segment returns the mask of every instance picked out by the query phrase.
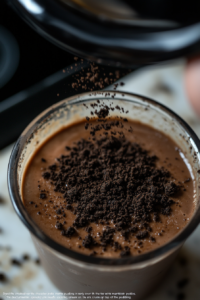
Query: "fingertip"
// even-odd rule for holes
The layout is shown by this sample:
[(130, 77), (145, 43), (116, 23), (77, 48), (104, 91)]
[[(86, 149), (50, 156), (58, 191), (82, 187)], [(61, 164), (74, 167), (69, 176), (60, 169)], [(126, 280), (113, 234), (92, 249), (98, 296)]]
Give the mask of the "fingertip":
[(188, 98), (196, 113), (200, 116), (200, 56), (199, 56), (188, 60), (187, 67), (186, 65), (185, 80), (186, 93), (188, 97)]

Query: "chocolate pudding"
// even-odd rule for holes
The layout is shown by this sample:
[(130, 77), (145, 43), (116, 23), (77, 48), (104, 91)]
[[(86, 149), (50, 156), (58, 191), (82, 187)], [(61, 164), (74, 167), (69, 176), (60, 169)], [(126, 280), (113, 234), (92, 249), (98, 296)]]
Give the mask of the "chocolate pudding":
[(24, 172), (22, 184), (22, 196), (26, 210), (40, 229), (54, 240), (66, 247), (83, 254), (114, 258), (141, 254), (155, 249), (165, 244), (175, 236), (187, 225), (194, 211), (194, 199), (193, 176), (190, 172), (182, 151), (168, 136), (148, 126), (122, 118), (107, 118), (106, 110), (102, 109), (95, 116), (92, 111), (92, 118), (87, 118), (87, 122), (83, 121), (62, 129), (47, 140), (32, 157)]

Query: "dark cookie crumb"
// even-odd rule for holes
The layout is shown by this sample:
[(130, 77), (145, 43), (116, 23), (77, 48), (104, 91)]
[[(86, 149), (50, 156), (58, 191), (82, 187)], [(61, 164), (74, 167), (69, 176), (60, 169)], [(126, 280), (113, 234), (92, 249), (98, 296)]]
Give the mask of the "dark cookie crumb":
[(125, 245), (124, 250), (121, 251), (120, 254), (121, 257), (125, 257), (130, 255), (130, 249), (127, 245), (126, 247)]
[(113, 245), (115, 251), (120, 250), (122, 249), (121, 245), (117, 242), (114, 242)]
[(170, 182), (166, 184), (165, 187), (165, 191), (166, 195), (170, 196), (173, 195), (178, 191), (179, 187), (173, 182)]
[(13, 258), (12, 260), (11, 258), (11, 264), (16, 266), (21, 267), (22, 264), (21, 263), (18, 259)]
[(40, 259), (38, 258), (36, 258), (34, 262), (36, 263), (34, 264), (40, 265), (41, 263)]
[(139, 239), (144, 239), (148, 237), (149, 235), (148, 231), (146, 230), (144, 231), (140, 231), (136, 234), (136, 238)]
[(69, 210), (73, 211), (71, 210), (73, 210), (73, 206), (71, 204), (67, 204), (69, 205), (66, 205), (66, 209)]
[(0, 282), (5, 283), (8, 281), (7, 277), (4, 273), (0, 273)]
[(75, 231), (74, 227), (70, 226), (70, 227), (66, 229), (68, 230), (62, 230), (61, 234), (67, 237), (71, 237), (76, 233), (76, 229)]
[(63, 224), (57, 221), (55, 227), (57, 228), (55, 229), (61, 230), (63, 228)]
[(57, 168), (56, 164), (52, 164), (54, 165), (49, 166), (49, 169), (52, 171), (56, 171), (56, 167)]
[(95, 110), (95, 114), (97, 115), (99, 119), (103, 119), (107, 117), (109, 113), (109, 108), (107, 107), (105, 108), (101, 108), (99, 111)]
[(155, 237), (152, 237), (151, 235), (150, 239), (152, 242), (156, 242), (156, 241)]
[(94, 244), (94, 241), (91, 235), (89, 233), (82, 242), (83, 247), (87, 248), (91, 248)]
[(48, 180), (48, 178), (49, 180), (51, 175), (50, 172), (46, 172), (44, 173), (43, 174), (43, 178)]
[(92, 227), (90, 226), (88, 228), (87, 226), (85, 230), (87, 231), (85, 232), (91, 233), (92, 229)]
[(44, 193), (40, 193), (40, 199), (44, 199), (43, 200), (47, 198), (46, 194)]
[(30, 260), (30, 256), (27, 254), (23, 254), (22, 258), (25, 262), (26, 261)]
[(90, 254), (90, 256), (94, 256), (98, 253), (96, 251), (92, 251)]
[(5, 201), (1, 195), (0, 197), (0, 205), (6, 204), (5, 203)]

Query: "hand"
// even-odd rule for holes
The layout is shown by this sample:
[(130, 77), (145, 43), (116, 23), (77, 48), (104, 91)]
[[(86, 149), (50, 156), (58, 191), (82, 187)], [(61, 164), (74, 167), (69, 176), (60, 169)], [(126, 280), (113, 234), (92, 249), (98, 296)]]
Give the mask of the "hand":
[(197, 56), (193, 58), (188, 60), (187, 66), (186, 69), (185, 78), (186, 92), (191, 103), (197, 114), (200, 116), (200, 56)]

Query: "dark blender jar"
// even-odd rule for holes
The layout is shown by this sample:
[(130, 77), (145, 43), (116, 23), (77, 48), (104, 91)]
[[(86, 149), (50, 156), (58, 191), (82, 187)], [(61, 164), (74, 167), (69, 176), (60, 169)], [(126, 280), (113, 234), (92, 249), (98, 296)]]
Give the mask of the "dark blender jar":
[(194, 0), (177, 3), (171, 0), (139, 0), (134, 1), (128, 0), (104, 0), (98, 1), (86, 0), (7, 0), (10, 5), (36, 30), (46, 38), (60, 47), (77, 56), (91, 60), (99, 63), (110, 64), (116, 66), (125, 66), (129, 67), (145, 65), (167, 60), (194, 53), (200, 49), (200, 22), (198, 1)]

